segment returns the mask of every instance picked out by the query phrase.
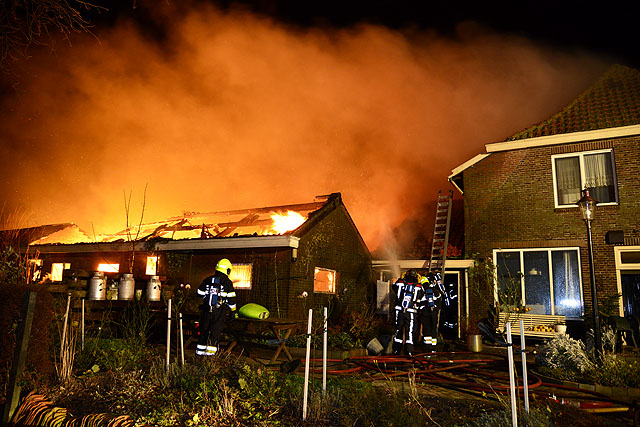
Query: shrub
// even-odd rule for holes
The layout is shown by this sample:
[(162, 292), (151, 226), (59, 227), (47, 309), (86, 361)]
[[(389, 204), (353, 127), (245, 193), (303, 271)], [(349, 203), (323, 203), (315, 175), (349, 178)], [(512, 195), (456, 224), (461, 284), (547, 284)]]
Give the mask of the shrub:
[(539, 347), (536, 357), (536, 364), (553, 369), (559, 368), (572, 371), (576, 371), (582, 374), (592, 369), (593, 365), (585, 351), (585, 346), (581, 341), (573, 339), (567, 335), (557, 335), (551, 340)]
[(640, 364), (636, 361), (629, 361), (612, 354), (605, 354), (602, 359), (599, 367), (589, 372), (588, 378), (595, 383), (608, 386), (615, 386), (640, 387)]

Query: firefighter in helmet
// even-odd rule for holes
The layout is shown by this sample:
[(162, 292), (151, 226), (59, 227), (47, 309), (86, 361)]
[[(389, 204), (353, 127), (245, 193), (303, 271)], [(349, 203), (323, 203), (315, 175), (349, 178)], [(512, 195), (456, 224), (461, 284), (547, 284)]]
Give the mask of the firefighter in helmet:
[(393, 353), (397, 355), (401, 354), (404, 340), (405, 346), (405, 354), (412, 356), (414, 349), (414, 341), (418, 336), (418, 314), (425, 301), (424, 296), (424, 292), (419, 283), (419, 278), (417, 273), (413, 270), (409, 270), (391, 286), (395, 297), (395, 330), (392, 347)]
[(422, 280), (422, 284), (425, 294), (425, 303), (420, 315), (420, 320), (422, 327), (423, 344), (425, 345), (427, 351), (435, 352), (438, 341), (438, 333), (439, 313), (441, 308), (443, 291), (440, 274), (429, 272)]
[(216, 270), (214, 274), (204, 279), (198, 288), (196, 293), (203, 299), (203, 303), (200, 307), (201, 309), (200, 326), (199, 324), (200, 334), (196, 349), (196, 355), (203, 356), (208, 356), (215, 355), (218, 349), (218, 341), (223, 330), (226, 316), (229, 311), (237, 318), (236, 305), (236, 294), (232, 282), (229, 278), (232, 268), (232, 264), (227, 258), (219, 260), (216, 266)]

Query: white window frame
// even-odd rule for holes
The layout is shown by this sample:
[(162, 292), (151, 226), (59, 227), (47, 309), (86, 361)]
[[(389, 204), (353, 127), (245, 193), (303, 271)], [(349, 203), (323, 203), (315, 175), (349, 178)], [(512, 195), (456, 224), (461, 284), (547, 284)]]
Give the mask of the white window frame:
[(622, 285), (621, 281), (622, 271), (635, 270), (640, 271), (640, 263), (622, 263), (622, 252), (640, 252), (640, 246), (614, 246), (614, 254), (616, 273), (617, 287), (617, 291), (620, 296), (619, 299), (619, 315), (624, 317), (624, 312), (622, 292)]
[[(585, 308), (584, 303), (582, 273), (580, 251), (580, 247), (556, 247), (552, 248), (543, 248), (493, 249), (493, 260), (495, 268), (494, 277), (494, 302), (498, 302), (497, 258), (499, 253), (514, 252), (519, 252), (519, 257), (520, 267), (524, 266), (524, 252), (547, 252), (547, 258), (549, 275), (550, 299), (551, 315), (555, 315), (555, 301), (553, 283), (552, 252), (567, 251), (573, 251), (577, 252), (577, 256), (580, 299), (581, 306), (580, 311), (583, 316)], [(526, 305), (525, 278), (523, 273), (520, 278), (520, 283), (521, 299), (520, 303)]]
[(618, 186), (615, 164), (615, 158), (613, 149), (601, 149), (603, 150), (598, 150), (579, 152), (575, 152), (562, 154), (552, 155), (551, 160), (553, 182), (554, 202), (556, 208), (575, 208), (577, 204), (559, 204), (558, 197), (556, 165), (556, 159), (560, 158), (577, 157), (579, 158), (580, 168), (580, 181), (581, 189), (585, 189), (585, 177), (584, 156), (603, 153), (611, 153), (612, 171), (614, 183), (615, 198), (615, 202), (598, 203), (597, 206), (614, 205), (618, 205), (619, 201)]
[[(233, 282), (234, 288), (236, 290), (249, 290), (252, 288), (253, 264), (251, 263), (234, 263), (231, 273), (230, 278)], [(237, 272), (243, 268), (248, 268), (248, 277), (249, 275), (248, 281), (241, 278), (240, 277), (240, 281), (236, 281), (237, 279)]]

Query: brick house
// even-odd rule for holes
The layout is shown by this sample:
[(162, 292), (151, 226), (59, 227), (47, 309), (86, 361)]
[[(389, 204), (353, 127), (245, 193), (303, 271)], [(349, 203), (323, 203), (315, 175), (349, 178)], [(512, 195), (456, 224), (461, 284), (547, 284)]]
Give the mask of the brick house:
[[(640, 71), (615, 65), (581, 95), (552, 117), (514, 135), (503, 142), (486, 144), (485, 151), (453, 170), (448, 180), (464, 195), (465, 254), (467, 258), (482, 257), (491, 259), (497, 268), (497, 286), (503, 287), (511, 280), (521, 290), (522, 302), (536, 315), (566, 315), (568, 320), (588, 319), (592, 311), (587, 229), (576, 202), (581, 198), (581, 190), (591, 187), (591, 194), (598, 202), (592, 227), (595, 282), (599, 301), (615, 299), (617, 314), (640, 316), (640, 187), (637, 182), (640, 169)], [(476, 297), (471, 303), (470, 318), (476, 320), (487, 317), (488, 305)], [(485, 294), (486, 300), (496, 301), (489, 289)]]
[[(213, 272), (218, 259), (227, 258), (235, 265), (232, 274), (240, 305), (250, 302), (258, 303), (269, 309), (273, 317), (303, 318), (305, 309), (331, 305), (336, 315), (358, 308), (372, 296), (370, 253), (342, 201), (340, 193), (334, 193), (310, 203), (200, 214), (191, 212), (175, 218), (136, 227), (108, 236), (99, 236), (92, 241), (73, 224), (52, 226), (30, 229), (30, 251), (37, 253), (41, 271), (48, 274), (48, 281), (55, 283), (79, 279), (85, 286), (91, 272), (103, 271), (109, 283), (116, 285), (122, 274), (132, 272), (136, 281), (136, 289), (144, 290), (149, 277), (158, 276), (165, 291), (189, 283), (193, 289), (207, 276)], [(299, 221), (285, 229), (275, 229), (278, 218), (286, 220), (288, 215)], [(308, 297), (300, 297), (306, 291)]]

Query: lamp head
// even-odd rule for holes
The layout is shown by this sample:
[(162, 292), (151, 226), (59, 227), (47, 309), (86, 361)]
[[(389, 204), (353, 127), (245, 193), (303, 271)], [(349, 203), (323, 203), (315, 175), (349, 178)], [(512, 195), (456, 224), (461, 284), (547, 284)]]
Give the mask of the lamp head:
[(590, 188), (585, 188), (582, 193), (583, 193), (582, 198), (576, 203), (579, 205), (583, 218), (586, 222), (590, 222), (594, 219), (595, 215), (595, 210), (597, 202), (590, 194)]

